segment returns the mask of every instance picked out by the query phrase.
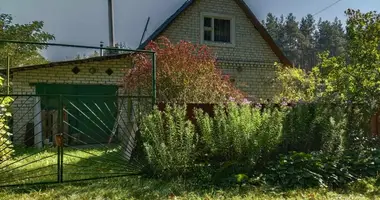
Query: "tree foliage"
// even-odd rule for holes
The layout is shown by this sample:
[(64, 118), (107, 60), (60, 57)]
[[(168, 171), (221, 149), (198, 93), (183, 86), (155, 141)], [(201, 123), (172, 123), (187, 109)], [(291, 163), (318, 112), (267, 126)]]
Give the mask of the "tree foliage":
[(322, 88), (320, 84), (322, 80), (319, 69), (314, 67), (311, 72), (307, 72), (303, 69), (299, 68), (289, 68), (281, 66), (277, 68), (276, 75), (278, 86), (280, 89), (280, 93), (273, 98), (277, 102), (285, 100), (291, 102), (297, 102), (301, 101), (306, 102), (313, 102), (322, 95)]
[(369, 114), (379, 109), (380, 104), (379, 100), (380, 90), (380, 31), (380, 15), (374, 12), (363, 13), (350, 9), (345, 12), (348, 17), (346, 30), (347, 34), (347, 41), (346, 56), (342, 56), (328, 57), (327, 53), (321, 56), (322, 62), (319, 67), (323, 70), (322, 76), (325, 81), (326, 89), (325, 94), (332, 97), (342, 102), (350, 101), (361, 105), (363, 109)]
[(270, 13), (269, 12), (266, 19), (263, 23), (269, 33), (274, 40), (284, 53), (295, 65), (307, 70), (309, 70), (318, 63), (318, 59), (317, 54), (326, 51), (330, 51), (330, 56), (341, 55), (344, 53), (345, 41), (345, 34), (343, 26), (340, 20), (336, 19), (332, 22), (320, 19), (317, 23), (312, 14), (309, 14), (302, 18), (298, 21), (295, 16), (291, 13), (285, 17), (281, 15), (279, 18)]
[(327, 51), (320, 55), (321, 63), (314, 67), (311, 72), (307, 72), (301, 69), (293, 68), (279, 68), (278, 73), (278, 77), (282, 90), (282, 94), (276, 98), (286, 98), (290, 100), (297, 101), (301, 100), (310, 102), (318, 100), (322, 100), (326, 102), (341, 105), (349, 109), (354, 121), (369, 125), (369, 121), (375, 112), (378, 112), (380, 108), (380, 46), (380, 15), (374, 12), (363, 13), (350, 9), (346, 11), (347, 18), (345, 53), (338, 55), (334, 55)]
[[(223, 102), (227, 100), (231, 97), (238, 100), (243, 98), (243, 94), (231, 84), (227, 75), (223, 75), (221, 71), (216, 66), (216, 59), (207, 46), (203, 45), (196, 45), (185, 41), (181, 41), (176, 44), (171, 43), (167, 38), (161, 37), (155, 42), (151, 42), (145, 49), (156, 52), (157, 60), (157, 96), (159, 101), (172, 102), (185, 102), (200, 103)], [(128, 70), (124, 79), (125, 87), (127, 91), (141, 94), (150, 95), (152, 91), (152, 67), (151, 56), (147, 54), (139, 54), (134, 57), (134, 67)]]
[[(14, 24), (12, 16), (8, 14), (0, 14), (0, 38), (4, 40), (15, 40), (35, 42), (47, 42), (54, 39), (54, 36), (44, 31), (43, 30), (44, 23), (41, 21), (33, 21), (29, 23), (25, 24)], [(40, 55), (39, 51), (47, 47), (46, 46), (36, 45), (22, 44), (18, 44), (0, 43), (0, 61), (6, 61), (8, 54), (11, 58), (13, 67), (18, 66), (37, 64), (42, 63), (47, 61)]]

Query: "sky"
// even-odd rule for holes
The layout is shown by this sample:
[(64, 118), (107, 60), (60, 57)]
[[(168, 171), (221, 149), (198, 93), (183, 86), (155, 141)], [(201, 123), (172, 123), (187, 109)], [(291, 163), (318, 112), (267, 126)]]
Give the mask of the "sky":
[[(108, 44), (108, 29), (107, 0), (0, 0), (0, 13), (12, 14), (15, 23), (28, 23), (34, 20), (40, 20), (45, 22), (44, 30), (55, 35), (56, 39), (54, 42), (84, 45), (99, 46), (101, 40)], [(151, 33), (159, 26), (177, 9), (187, 0), (114, 0), (115, 30), (115, 41), (124, 43), (132, 48), (138, 47), (145, 25), (147, 18), (151, 18), (146, 35), (147, 36)], [(338, 0), (245, 0), (257, 17), (261, 20), (265, 19), (268, 11), (278, 16), (292, 13), (299, 19), (308, 14), (314, 14), (322, 10)], [(320, 17), (327, 20), (333, 20), (336, 16), (344, 22), (345, 18), (344, 11), (349, 8), (355, 9), (359, 9), (364, 12), (371, 11), (376, 11), (380, 12), (380, 0), (342, 0), (338, 3), (315, 16), (316, 18)], [(53, 47), (43, 54), (50, 58), (62, 57), (70, 54), (81, 53), (82, 50), (57, 47)]]

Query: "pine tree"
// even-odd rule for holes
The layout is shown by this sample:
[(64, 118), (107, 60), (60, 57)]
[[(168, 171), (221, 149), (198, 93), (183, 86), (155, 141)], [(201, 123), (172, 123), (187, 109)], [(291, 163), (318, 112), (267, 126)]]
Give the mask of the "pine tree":
[(332, 41), (333, 45), (331, 49), (331, 55), (333, 56), (337, 56), (341, 55), (345, 53), (345, 47), (346, 43), (345, 32), (343, 26), (343, 25), (340, 20), (336, 17), (334, 21), (331, 25), (332, 27)]
[(280, 37), (280, 24), (279, 19), (272, 14), (273, 13), (268, 13), (266, 19), (267, 20), (262, 22), (262, 23), (266, 28), (266, 29), (278, 46), (281, 42)]
[(300, 28), (299, 28), (303, 38), (302, 38), (300, 46), (301, 50), (301, 57), (300, 64), (303, 68), (307, 69), (311, 69), (315, 64), (315, 55), (316, 57), (315, 48), (315, 42), (314, 38), (315, 28), (315, 21), (314, 17), (310, 14), (306, 15), (308, 16), (302, 18), (300, 24)]
[(266, 20), (262, 22), (273, 39), (282, 50), (287, 57), (296, 65), (308, 70), (310, 69), (318, 63), (318, 54), (326, 51), (330, 51), (330, 56), (335, 56), (344, 54), (345, 46), (346, 44), (344, 27), (341, 21), (337, 18), (333, 21), (319, 19), (317, 24), (313, 16), (309, 14), (297, 21), (295, 16), (291, 13), (285, 18), (282, 14), (279, 18), (271, 13), (268, 13)]
[(289, 59), (293, 61), (294, 64), (299, 65), (300, 63), (300, 48), (301, 50), (300, 45), (302, 42), (303, 38), (301, 33), (299, 30), (299, 24), (296, 20), (296, 18), (291, 12), (286, 18), (286, 20), (283, 26), (283, 31), (284, 35), (283, 42), (283, 50), (285, 54)]

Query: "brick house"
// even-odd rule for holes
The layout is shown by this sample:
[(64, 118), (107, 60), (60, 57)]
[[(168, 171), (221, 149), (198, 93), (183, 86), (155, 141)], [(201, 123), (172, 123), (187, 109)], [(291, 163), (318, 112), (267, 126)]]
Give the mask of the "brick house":
[(160, 36), (164, 36), (168, 38), (173, 42), (184, 40), (194, 43), (198, 43), (205, 44), (212, 48), (216, 55), (219, 62), (219, 67), (223, 69), (224, 73), (231, 75), (231, 78), (235, 80), (235, 85), (251, 97), (267, 99), (272, 97), (277, 89), (271, 87), (271, 83), (274, 73), (274, 63), (276, 62), (291, 66), (291, 63), (275, 43), (245, 2), (242, 0), (187, 0), (184, 4), (155, 31), (139, 48), (143, 48), (149, 41), (154, 40)]
[[(143, 49), (149, 42), (156, 39), (160, 36), (165, 36), (173, 42), (184, 40), (194, 43), (206, 44), (212, 48), (218, 59), (219, 67), (235, 81), (236, 86), (252, 97), (268, 99), (272, 97), (276, 91), (270, 84), (274, 76), (274, 63), (278, 62), (287, 65), (291, 64), (281, 51), (243, 0), (188, 0), (152, 34), (143, 42), (139, 49)], [(121, 54), (117, 55), (104, 56), (85, 59), (51, 63), (39, 65), (11, 68), (13, 87), (12, 94), (102, 94), (114, 94), (119, 91), (118, 84), (123, 75), (123, 69), (132, 65), (130, 54)], [(15, 121), (20, 121), (20, 125), (15, 125), (12, 129), (21, 131), (14, 131), (14, 143), (22, 143), (25, 138), (26, 131), (25, 124), (35, 118), (35, 113), (26, 111), (35, 105), (36, 100), (32, 98), (20, 97), (14, 103), (14, 107), (21, 110), (13, 116)]]

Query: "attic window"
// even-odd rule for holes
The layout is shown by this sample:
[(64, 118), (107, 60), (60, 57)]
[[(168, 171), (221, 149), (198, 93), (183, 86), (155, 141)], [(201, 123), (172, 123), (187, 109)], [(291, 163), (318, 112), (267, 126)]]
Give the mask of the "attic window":
[(234, 28), (235, 26), (234, 21), (235, 23), (234, 17), (224, 15), (214, 14), (202, 13), (201, 30), (202, 42), (207, 44), (211, 43), (228, 44), (233, 45), (234, 43), (235, 32)]

